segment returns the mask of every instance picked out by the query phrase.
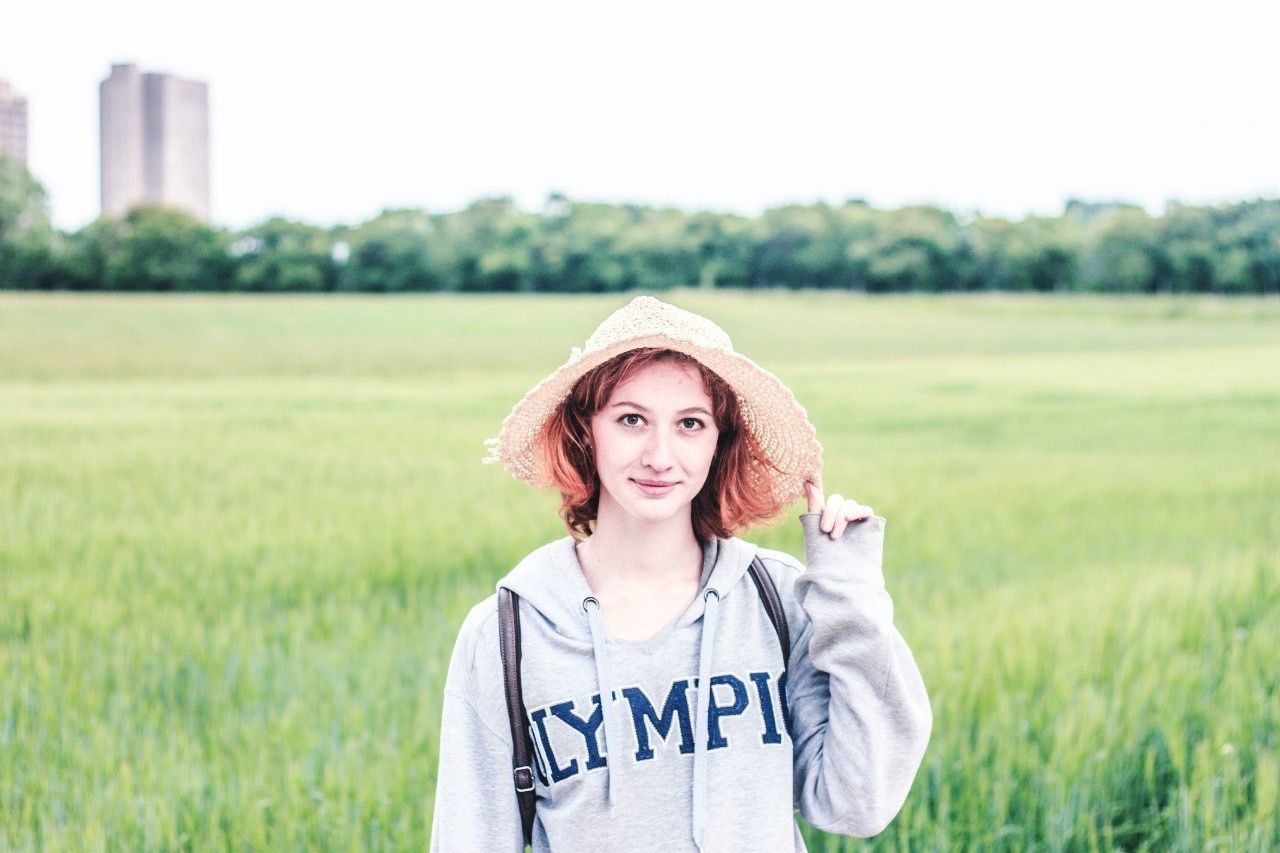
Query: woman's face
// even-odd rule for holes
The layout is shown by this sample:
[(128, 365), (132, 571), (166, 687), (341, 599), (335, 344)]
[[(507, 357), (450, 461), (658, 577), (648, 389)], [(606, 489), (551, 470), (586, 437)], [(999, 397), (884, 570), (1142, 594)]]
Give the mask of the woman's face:
[(714, 458), (719, 432), (712, 416), (712, 399), (704, 388), (701, 375), (694, 366), (655, 361), (615, 388), (603, 409), (591, 419), (592, 440), (601, 486), (601, 512), (608, 500), (636, 519), (655, 521), (669, 518), (687, 507), (702, 489)]

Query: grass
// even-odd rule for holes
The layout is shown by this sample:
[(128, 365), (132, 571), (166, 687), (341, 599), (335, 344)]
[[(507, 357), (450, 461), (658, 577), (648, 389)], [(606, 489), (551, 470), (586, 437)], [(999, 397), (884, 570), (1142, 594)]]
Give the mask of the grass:
[[(461, 616), (523, 554), (561, 532), (553, 500), (478, 462), (508, 408), (624, 300), (619, 297), (289, 297), (0, 294), (0, 849), (423, 849), (429, 837), (442, 681)], [(884, 834), (866, 841), (807, 834), (811, 850), (903, 849), (1090, 850), (1272, 850), (1280, 843), (1280, 302), (1256, 299), (973, 296), (868, 298), (843, 294), (723, 294), (683, 291), (668, 298), (718, 320), (741, 350), (785, 380), (808, 408), (825, 446), (825, 484), (888, 517), (885, 569), (899, 627), (912, 646), (934, 704), (934, 738), (904, 809)], [(798, 504), (773, 527), (743, 536), (802, 555)]]

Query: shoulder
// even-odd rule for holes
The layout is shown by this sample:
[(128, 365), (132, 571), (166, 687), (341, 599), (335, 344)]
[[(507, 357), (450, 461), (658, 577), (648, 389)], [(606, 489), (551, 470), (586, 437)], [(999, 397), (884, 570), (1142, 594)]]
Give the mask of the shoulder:
[(756, 554), (772, 573), (789, 574), (798, 574), (803, 572), (804, 566), (802, 562), (790, 553), (757, 545), (755, 546)]
[(792, 630), (793, 642), (807, 622), (807, 616), (796, 596), (796, 580), (805, 572), (805, 565), (800, 559), (785, 551), (747, 543), (755, 552), (755, 556), (763, 566), (775, 586)]
[(794, 581), (804, 570), (803, 562), (788, 552), (756, 545), (752, 545), (756, 556), (763, 565), (780, 591), (785, 587), (790, 587)]
[(475, 717), (500, 740), (509, 745), (509, 721), (506, 716), (506, 702), (503, 684), (501, 656), (499, 652), (497, 594), (493, 593), (472, 607), (463, 621), (455, 643), (444, 686), (445, 702), (460, 701), (470, 708)]
[(500, 666), (499, 633), (499, 618), (496, 591), (472, 607), (461, 624), (454, 647), (445, 689), (473, 697), (490, 668), (490, 659), (497, 659)]

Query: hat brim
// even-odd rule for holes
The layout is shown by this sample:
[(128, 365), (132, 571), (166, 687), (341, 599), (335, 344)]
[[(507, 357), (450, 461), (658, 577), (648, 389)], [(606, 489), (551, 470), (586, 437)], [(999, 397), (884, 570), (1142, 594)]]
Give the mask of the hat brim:
[(551, 486), (533, 446), (540, 429), (582, 376), (618, 355), (637, 348), (654, 347), (674, 350), (690, 355), (722, 378), (736, 392), (744, 426), (749, 430), (761, 455), (776, 469), (769, 478), (774, 496), (785, 505), (805, 496), (803, 483), (821, 476), (822, 448), (806, 410), (787, 387), (775, 375), (737, 352), (709, 348), (658, 333), (624, 340), (584, 354), (576, 351), (570, 359), (528, 391), (504, 419), (498, 436), (487, 440), (491, 453), (482, 462), (500, 462), (513, 477), (536, 486)]

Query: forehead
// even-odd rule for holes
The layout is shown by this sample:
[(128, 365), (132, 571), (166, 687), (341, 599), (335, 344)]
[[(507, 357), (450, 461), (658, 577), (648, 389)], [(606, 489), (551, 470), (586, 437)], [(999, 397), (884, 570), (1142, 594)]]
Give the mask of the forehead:
[(677, 409), (696, 404), (709, 405), (712, 399), (704, 387), (701, 374), (695, 366), (666, 362), (657, 362), (646, 365), (625, 381), (618, 384), (610, 395), (609, 403), (618, 400), (628, 400), (648, 406), (669, 406)]

